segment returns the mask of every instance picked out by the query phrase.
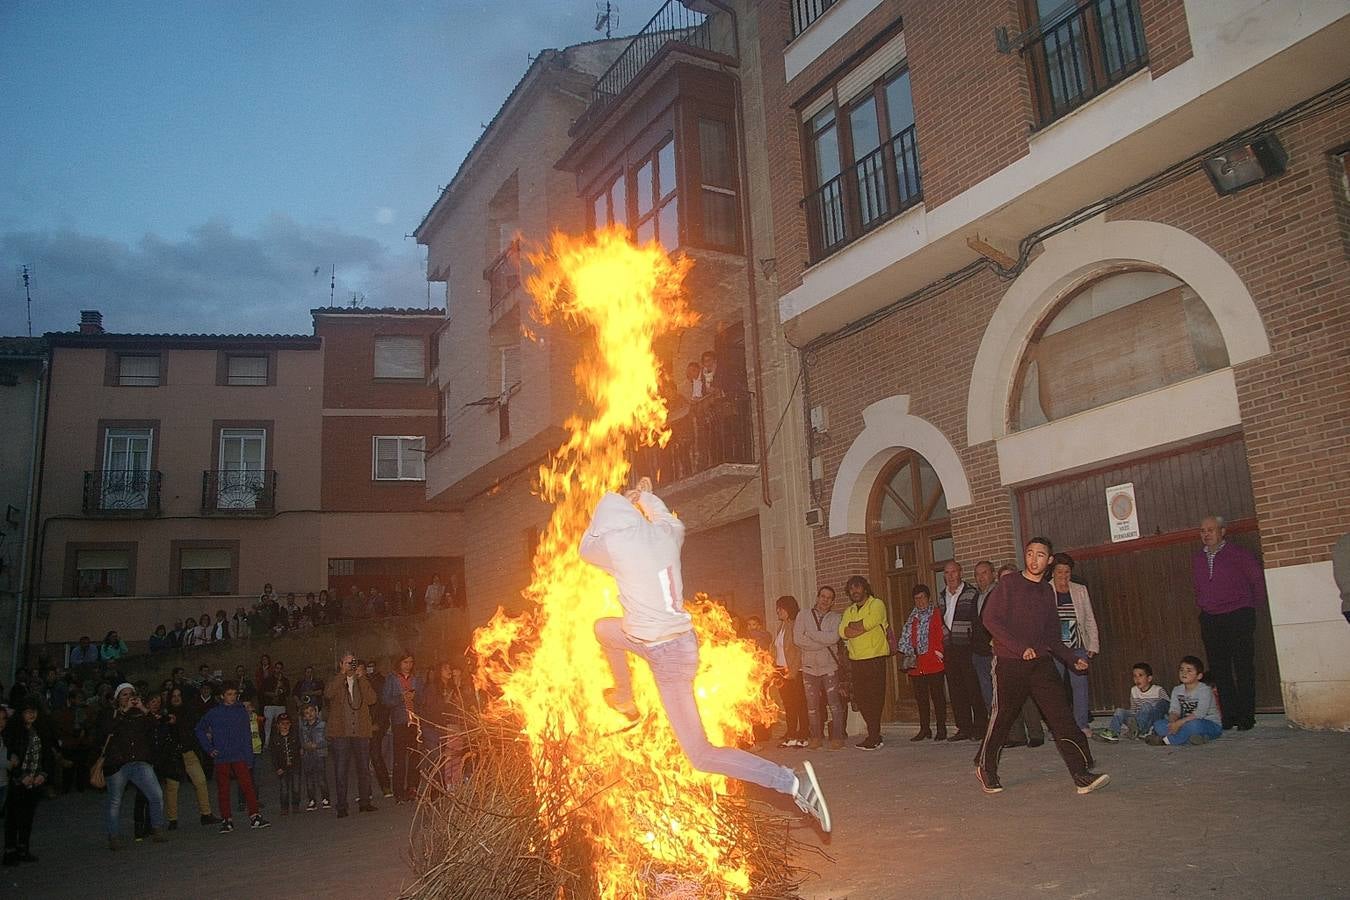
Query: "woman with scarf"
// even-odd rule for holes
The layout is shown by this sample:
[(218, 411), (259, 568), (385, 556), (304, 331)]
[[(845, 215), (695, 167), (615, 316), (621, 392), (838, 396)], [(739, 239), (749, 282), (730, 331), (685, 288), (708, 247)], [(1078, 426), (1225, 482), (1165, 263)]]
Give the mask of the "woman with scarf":
[(35, 697), (29, 696), (22, 700), (4, 730), (3, 743), (8, 756), (0, 763), (8, 768), (9, 782), (6, 804), (3, 865), (11, 866), (21, 862), (34, 862), (38, 859), (30, 851), (30, 839), (36, 806), (46, 789), (46, 784), (56, 772), (54, 742), (45, 735), (46, 729), (39, 725), (39, 705)]
[(936, 739), (940, 741), (946, 740), (943, 646), (943, 620), (941, 614), (935, 614), (929, 587), (921, 584), (914, 587), (912, 594), (915, 605), (904, 623), (900, 645), (900, 652), (904, 658), (917, 705), (920, 725), (919, 732), (910, 740), (916, 742), (932, 738), (934, 733), (930, 729), (930, 705), (937, 726)]

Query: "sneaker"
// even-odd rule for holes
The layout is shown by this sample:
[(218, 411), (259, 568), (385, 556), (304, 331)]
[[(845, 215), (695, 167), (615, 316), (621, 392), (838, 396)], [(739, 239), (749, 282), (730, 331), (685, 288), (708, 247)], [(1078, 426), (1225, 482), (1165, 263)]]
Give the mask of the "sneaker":
[(144, 835), (136, 834), (133, 839), (134, 843), (140, 843), (144, 841)]
[(1074, 781), (1076, 788), (1078, 794), (1088, 794), (1106, 785), (1109, 781), (1109, 775), (1105, 774), (1099, 774), (1088, 771), (1080, 775), (1074, 776)]
[[(305, 811), (316, 811), (318, 808), (318, 803), (314, 800), (310, 800), (305, 807)], [(325, 801), (325, 808), (327, 807), (327, 803)]]
[(1162, 736), (1152, 733), (1145, 737), (1145, 743), (1151, 746), (1162, 746), (1165, 744), (1165, 740)]
[(1201, 734), (1192, 734), (1188, 740), (1189, 744), (1194, 745), (1202, 745), (1208, 743), (1210, 739), (1208, 736)]
[(813, 738), (806, 743), (806, 748), (812, 750), (818, 750), (822, 748), (823, 744), (822, 740), (817, 738)]
[(167, 830), (173, 831), (178, 829), (178, 820), (169, 820), (167, 824)]
[(801, 810), (811, 815), (818, 821), (823, 832), (829, 833), (832, 827), (830, 814), (812, 765), (808, 760), (803, 763), (804, 777), (798, 775), (793, 793), (795, 802)]
[(267, 820), (263, 818), (259, 813), (251, 817), (250, 827), (254, 830), (269, 827), (271, 823)]
[(326, 811), (331, 809), (332, 807), (329, 799), (326, 798), (322, 800), (320, 808)]
[(921, 742), (931, 738), (931, 733), (925, 730), (921, 730), (908, 740), (911, 742)]
[(971, 738), (970, 733), (958, 729), (954, 734), (946, 739), (950, 742), (956, 742), (970, 740)]
[(227, 818), (220, 821), (219, 833), (224, 834), (232, 833), (234, 829), (233, 823), (231, 819)]
[(778, 744), (778, 748), (792, 748), (797, 746), (797, 743), (795, 739), (785, 739)]
[(996, 774), (989, 773), (981, 767), (976, 767), (976, 775), (982, 787), (983, 792), (987, 794), (995, 794), (1003, 791), (1004, 789)]
[(1108, 729), (1101, 729), (1092, 736), (1101, 741), (1111, 743), (1117, 743), (1120, 739), (1118, 735)]
[(387, 790), (382, 793), (383, 799), (391, 799), (395, 796), (393, 792)]
[(865, 740), (855, 745), (857, 748), (868, 751), (878, 749), (883, 746), (883, 741), (879, 738), (875, 740)]
[(200, 822), (201, 826), (216, 825), (220, 824), (222, 820), (219, 818), (209, 814), (200, 815)]
[(603, 693), (606, 703), (613, 709), (631, 720), (636, 720), (639, 716), (638, 709), (631, 699), (624, 700), (618, 698), (617, 689), (613, 688), (606, 688)]

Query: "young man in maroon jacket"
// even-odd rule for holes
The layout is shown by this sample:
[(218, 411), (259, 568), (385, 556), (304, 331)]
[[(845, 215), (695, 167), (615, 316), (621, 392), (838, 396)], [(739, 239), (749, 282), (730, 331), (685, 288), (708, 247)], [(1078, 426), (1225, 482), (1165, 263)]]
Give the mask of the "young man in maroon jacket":
[(992, 637), (994, 690), (989, 722), (977, 761), (976, 773), (986, 794), (1003, 791), (998, 775), (999, 756), (1013, 722), (1029, 696), (1035, 700), (1047, 722), (1079, 794), (1087, 794), (1108, 783), (1108, 775), (1089, 772), (1090, 752), (1083, 734), (1075, 722), (1071, 708), (1052, 656), (1083, 673), (1089, 668), (1086, 660), (1077, 657), (1062, 642), (1054, 588), (1042, 580), (1053, 554), (1050, 540), (1035, 536), (1025, 546), (1025, 570), (1004, 576), (989, 594), (981, 618)]

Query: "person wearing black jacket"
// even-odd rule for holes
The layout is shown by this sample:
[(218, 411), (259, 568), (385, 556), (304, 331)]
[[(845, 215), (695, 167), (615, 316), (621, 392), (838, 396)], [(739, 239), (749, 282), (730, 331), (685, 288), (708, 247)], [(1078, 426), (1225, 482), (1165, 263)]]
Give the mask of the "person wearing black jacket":
[(3, 864), (9, 866), (22, 862), (35, 862), (38, 858), (30, 852), (31, 831), (37, 804), (46, 789), (46, 783), (56, 774), (55, 742), (48, 736), (50, 731), (39, 722), (39, 704), (34, 696), (28, 696), (19, 702), (12, 718), (4, 729), (3, 743), (9, 758), (0, 761), (9, 771), (9, 784), (6, 801)]
[(1086, 673), (1089, 663), (1072, 652), (1061, 639), (1054, 587), (1041, 579), (1054, 553), (1049, 539), (1034, 536), (1025, 546), (1025, 571), (1003, 577), (988, 596), (981, 619), (992, 638), (993, 651), (994, 705), (977, 762), (976, 774), (986, 794), (1004, 790), (998, 778), (998, 760), (1011, 726), (1029, 695), (1034, 698), (1047, 722), (1079, 794), (1086, 794), (1108, 783), (1109, 776), (1089, 771), (1090, 751), (1077, 724), (1052, 658), (1056, 657), (1077, 671)]
[(104, 767), (108, 796), (106, 827), (110, 850), (119, 850), (120, 811), (123, 794), (128, 783), (134, 784), (148, 799), (150, 806), (151, 839), (157, 843), (165, 842), (165, 815), (163, 794), (154, 770), (156, 720), (149, 715), (134, 686), (124, 682), (114, 691), (116, 709), (108, 712), (101, 723), (99, 745), (103, 747)]
[(278, 777), (280, 794), (280, 814), (284, 816), (291, 812), (299, 812), (301, 791), (301, 745), (299, 735), (288, 713), (282, 713), (277, 717), (273, 734), (269, 745), (272, 765)]
[[(163, 698), (159, 695), (152, 695), (146, 703), (147, 717), (153, 721), (151, 762), (164, 794), (167, 825), (167, 830), (177, 830), (177, 800), (180, 781), (186, 777), (180, 745), (176, 731), (168, 720), (168, 715), (163, 709)], [(151, 834), (149, 814), (150, 804), (145, 794), (138, 791), (135, 799), (133, 819), (135, 837), (138, 841)]]
[[(179, 749), (183, 773), (192, 784), (199, 813), (200, 824), (204, 826), (219, 824), (219, 819), (212, 814), (205, 773), (202, 764), (203, 752), (195, 736), (195, 727), (204, 711), (189, 701), (181, 687), (175, 687), (169, 691), (167, 708), (164, 713), (165, 721), (173, 732), (174, 740)], [(168, 798), (167, 815), (171, 823), (177, 820), (177, 798), (176, 794)]]

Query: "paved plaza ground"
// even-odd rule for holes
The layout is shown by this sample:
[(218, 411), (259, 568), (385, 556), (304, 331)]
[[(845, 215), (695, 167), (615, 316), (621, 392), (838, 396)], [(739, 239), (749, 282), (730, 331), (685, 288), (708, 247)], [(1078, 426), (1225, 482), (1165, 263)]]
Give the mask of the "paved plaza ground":
[[(812, 754), (837, 824), (827, 843), (804, 825), (797, 834), (828, 852), (833, 861), (809, 855), (802, 860), (819, 874), (802, 887), (807, 900), (916, 896), (1074, 898), (1180, 896), (1253, 897), (1326, 897), (1350, 895), (1350, 734), (1290, 730), (1279, 717), (1263, 717), (1255, 731), (1227, 735), (1208, 747), (1154, 748), (1139, 743), (1093, 744), (1099, 770), (1111, 773), (1112, 784), (1092, 795), (1077, 796), (1053, 747), (1008, 750), (1000, 771), (1006, 792), (986, 797), (973, 778), (974, 744), (909, 744), (914, 727), (890, 727), (882, 750)], [(223, 836), (186, 818), (193, 804), (183, 797), (184, 824), (167, 845), (131, 844), (118, 853), (108, 852), (102, 835), (102, 793), (45, 800), (38, 812), (33, 848), (41, 862), (0, 870), (0, 898), (149, 898), (394, 897), (411, 876), (404, 857), (412, 811), (383, 800), (377, 812), (337, 821), (331, 812), (272, 818), (272, 828)], [(800, 751), (773, 751), (785, 763), (803, 758)], [(263, 795), (274, 808), (275, 783), (267, 779)], [(124, 808), (126, 835), (131, 831), (129, 799)]]

